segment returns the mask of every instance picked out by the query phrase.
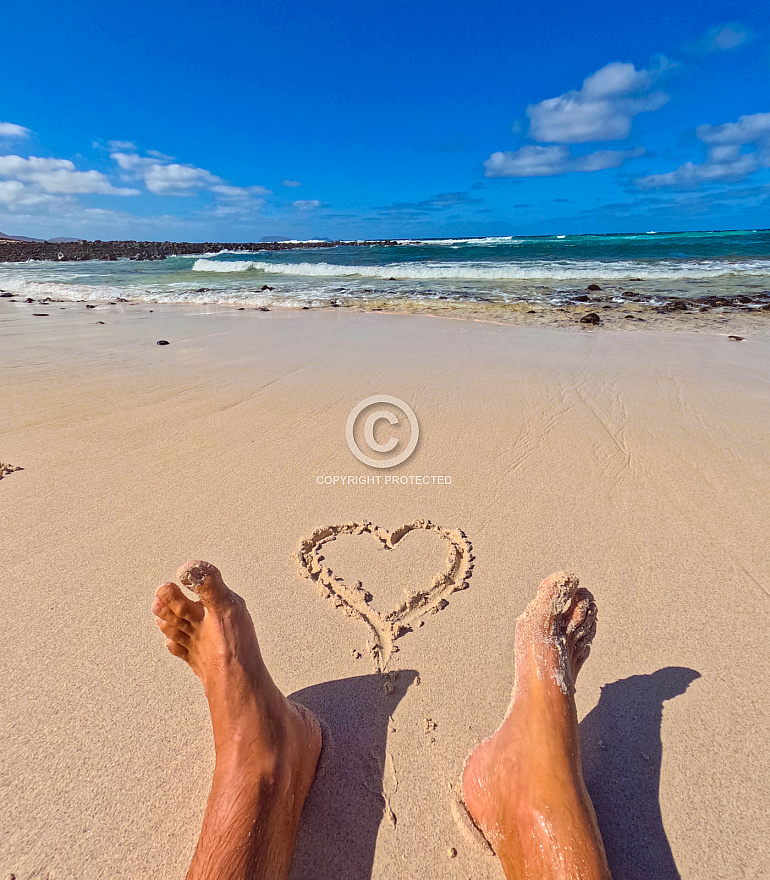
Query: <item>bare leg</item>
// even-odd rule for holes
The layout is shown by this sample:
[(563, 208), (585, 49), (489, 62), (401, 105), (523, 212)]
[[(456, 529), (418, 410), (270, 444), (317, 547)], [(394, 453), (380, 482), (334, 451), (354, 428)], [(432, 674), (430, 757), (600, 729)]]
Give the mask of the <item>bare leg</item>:
[(498, 856), (508, 880), (610, 880), (610, 874), (592, 804), (583, 782), (576, 708), (573, 695), (575, 679), (589, 652), (596, 625), (596, 607), (589, 591), (578, 588), (578, 578), (560, 572), (542, 581), (536, 597), (517, 621), (515, 648), (516, 674), (510, 709), (498, 731), (471, 753), (462, 776), (466, 807)]
[(158, 587), (152, 609), (169, 651), (187, 662), (202, 682), (211, 712), (216, 758), (213, 780), (199, 841), (187, 876), (189, 880), (280, 880), (288, 875), (300, 813), (314, 776), (321, 749), (320, 724), (310, 712), (288, 701), (275, 685), (262, 660), (254, 627), (243, 599), (225, 586), (218, 570), (207, 562), (191, 562), (181, 567), (176, 577), (196, 591), (201, 601), (191, 601), (174, 582)]

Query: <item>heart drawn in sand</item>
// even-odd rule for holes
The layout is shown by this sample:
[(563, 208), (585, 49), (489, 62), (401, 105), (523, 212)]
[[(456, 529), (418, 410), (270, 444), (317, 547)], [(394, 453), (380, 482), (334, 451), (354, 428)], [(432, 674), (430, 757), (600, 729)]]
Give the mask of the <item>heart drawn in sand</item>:
[[(438, 612), (448, 604), (447, 597), (453, 592), (467, 588), (473, 566), (472, 545), (462, 531), (445, 529), (427, 520), (416, 520), (391, 532), (369, 522), (350, 522), (345, 524), (320, 527), (309, 537), (301, 541), (296, 556), (302, 574), (317, 584), (323, 597), (332, 599), (348, 616), (357, 617), (367, 624), (372, 633), (370, 649), (377, 671), (384, 672), (392, 654), (395, 640), (411, 628), (411, 624), (426, 614)], [(448, 550), (445, 570), (435, 576), (429, 586), (415, 591), (404, 591), (403, 601), (390, 612), (382, 613), (373, 606), (371, 594), (365, 589), (360, 581), (351, 586), (324, 564), (323, 547), (340, 536), (370, 534), (380, 541), (384, 550), (392, 551), (406, 535), (417, 530), (436, 533), (446, 542)]]

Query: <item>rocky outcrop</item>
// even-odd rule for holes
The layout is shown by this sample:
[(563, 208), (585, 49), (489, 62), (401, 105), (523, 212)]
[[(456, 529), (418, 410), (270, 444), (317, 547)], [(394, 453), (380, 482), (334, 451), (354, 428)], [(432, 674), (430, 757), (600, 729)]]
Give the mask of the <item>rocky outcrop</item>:
[(30, 260), (71, 261), (131, 259), (136, 260), (162, 260), (170, 256), (188, 256), (221, 251), (272, 251), (292, 249), (312, 249), (338, 246), (389, 245), (396, 242), (386, 240), (361, 242), (336, 241), (332, 242), (267, 242), (251, 243), (143, 241), (92, 241), (46, 242), (11, 240), (0, 240), (0, 262), (24, 262)]

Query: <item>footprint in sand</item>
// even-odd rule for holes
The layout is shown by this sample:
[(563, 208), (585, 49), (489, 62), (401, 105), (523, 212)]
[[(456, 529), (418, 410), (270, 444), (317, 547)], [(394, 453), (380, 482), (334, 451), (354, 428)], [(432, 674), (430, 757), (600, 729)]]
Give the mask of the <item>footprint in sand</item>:
[[(392, 654), (399, 650), (394, 642), (425, 615), (439, 611), (448, 604), (448, 595), (466, 588), (473, 568), (472, 545), (462, 531), (445, 529), (427, 520), (416, 520), (391, 532), (369, 522), (354, 522), (317, 528), (310, 537), (302, 540), (296, 555), (302, 574), (317, 584), (322, 595), (330, 600), (347, 615), (362, 620), (371, 629), (372, 637), (369, 648), (377, 672), (384, 673)], [(390, 555), (408, 534), (413, 542), (424, 533), (428, 533), (434, 545), (437, 537), (448, 552), (442, 567), (440, 558), (431, 561), (437, 547), (420, 547), (420, 552), (425, 558), (411, 560), (408, 580), (425, 584), (417, 589), (405, 591), (390, 611), (377, 607), (374, 596), (360, 581), (350, 582), (336, 574), (325, 555), (334, 556), (335, 544), (343, 544), (348, 536), (371, 536), (375, 541), (377, 550)], [(356, 557), (354, 542), (348, 539), (347, 558)], [(379, 596), (388, 592), (380, 587)], [(402, 584), (406, 579), (397, 577)]]

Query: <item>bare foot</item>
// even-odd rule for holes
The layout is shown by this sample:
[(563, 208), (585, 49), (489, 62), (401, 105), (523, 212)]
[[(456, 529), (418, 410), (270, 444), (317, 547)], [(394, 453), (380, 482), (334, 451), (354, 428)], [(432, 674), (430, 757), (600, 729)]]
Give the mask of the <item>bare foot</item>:
[(575, 679), (588, 655), (596, 627), (596, 607), (591, 593), (579, 587), (577, 577), (561, 572), (544, 579), (535, 598), (517, 622), (515, 645), (516, 672), (511, 706), (500, 728), (470, 755), (463, 773), (463, 790), (468, 811), (497, 854), (508, 879), (579, 878), (583, 880), (609, 880), (610, 875), (595, 815), (582, 777), (577, 716), (573, 695)]
[(201, 601), (190, 600), (174, 582), (158, 587), (152, 609), (169, 651), (187, 662), (202, 682), (211, 712), (216, 758), (214, 777), (200, 836), (187, 879), (283, 878), (288, 875), (297, 827), (303, 805), (314, 776), (321, 749), (321, 728), (311, 712), (290, 702), (276, 687), (262, 660), (255, 630), (244, 600), (225, 585), (217, 568), (207, 562), (187, 562), (177, 573), (178, 579), (197, 593)]

